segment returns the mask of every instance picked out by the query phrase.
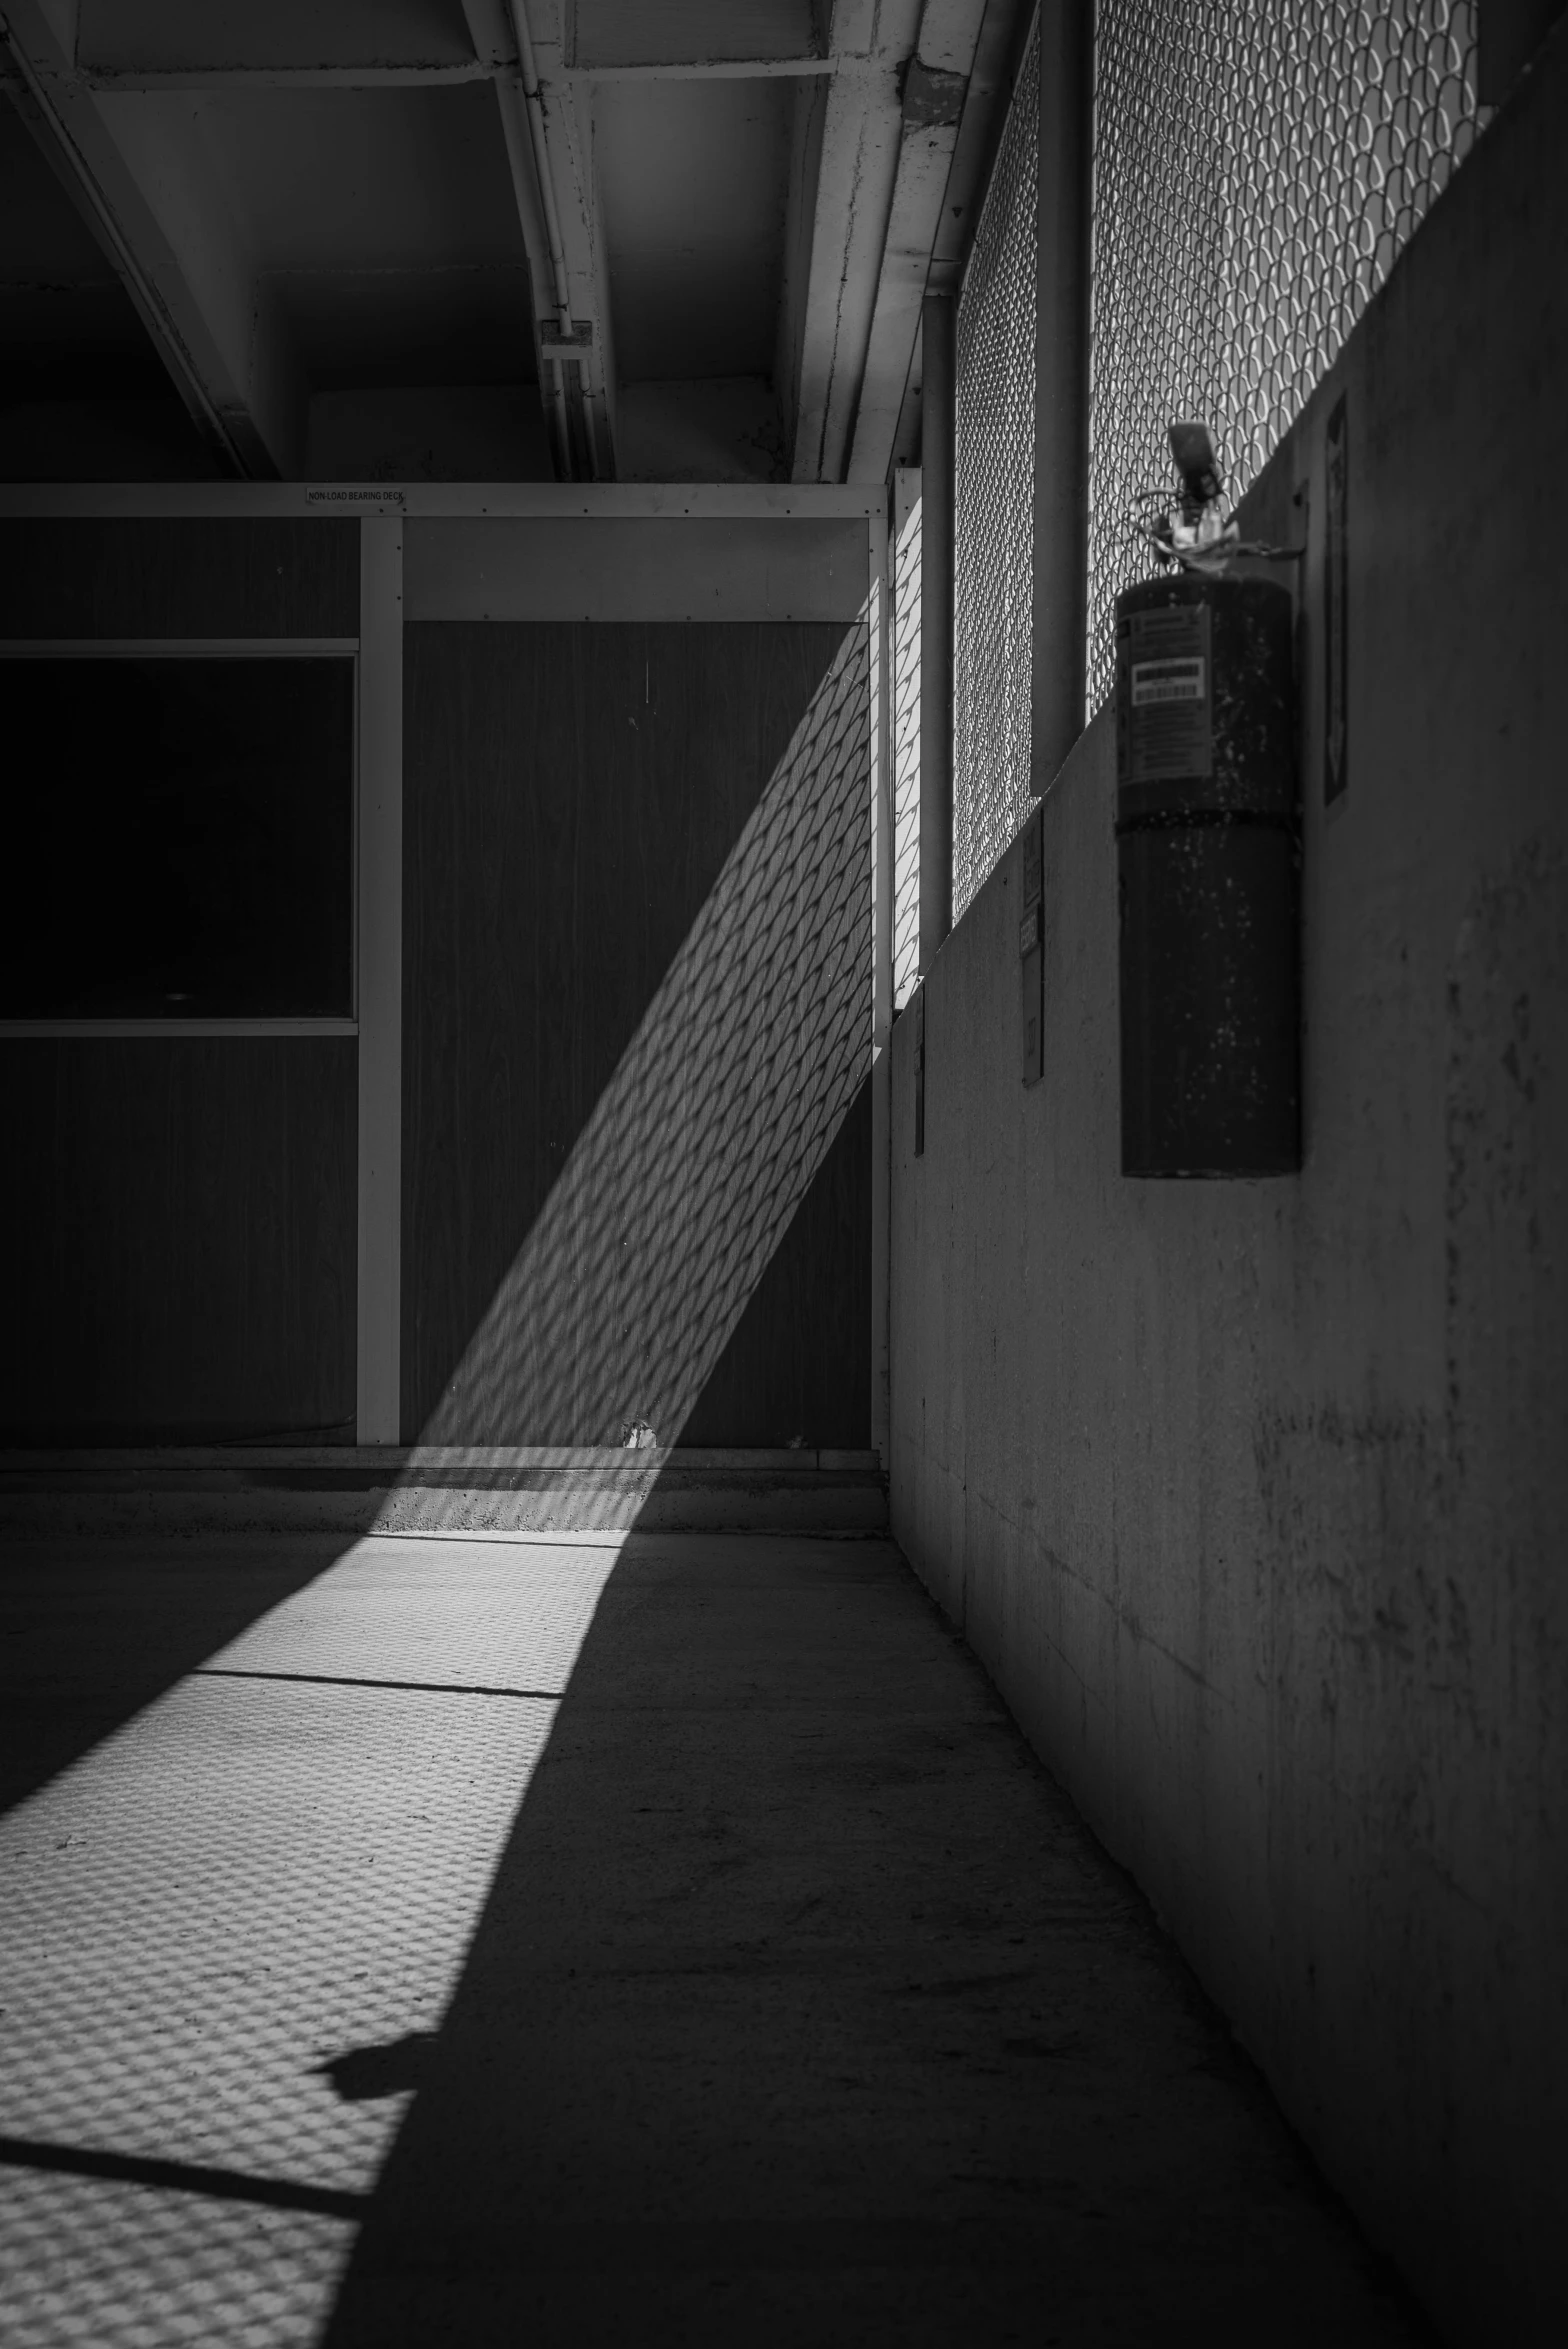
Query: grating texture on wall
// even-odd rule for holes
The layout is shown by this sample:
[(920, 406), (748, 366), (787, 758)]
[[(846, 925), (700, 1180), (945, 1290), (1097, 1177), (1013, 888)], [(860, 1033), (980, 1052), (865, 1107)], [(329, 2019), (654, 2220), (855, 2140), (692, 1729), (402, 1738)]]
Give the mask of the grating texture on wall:
[(632, 1419), (647, 1420), (662, 1443), (677, 1441), (864, 1084), (872, 1043), (870, 628), (862, 618), (842, 638), (692, 925), (642, 1015), (422, 1428), (428, 1444), (615, 1444)]
[(1472, 143), (1479, 126), (1475, 76), (1477, 0), (1262, 0), (1100, 0), (1096, 11), (1089, 494), (1089, 710), (1112, 684), (1114, 596), (1149, 567), (1128, 526), (1136, 492), (1171, 481), (1165, 426), (1180, 415), (1210, 422), (1232, 497), (1243, 493), (1303, 406), (1403, 246)]
[(893, 992), (894, 1010), (903, 1009), (919, 979), (920, 927), (921, 583), (921, 507), (917, 498), (897, 535), (893, 561), (892, 693), (893, 710), (894, 832)]
[(1038, 40), (1031, 37), (1020, 71), (968, 264), (957, 316), (955, 549), (953, 919), (958, 919), (1015, 835), (1031, 803), (1030, 757), (1036, 265), (1037, 243)]

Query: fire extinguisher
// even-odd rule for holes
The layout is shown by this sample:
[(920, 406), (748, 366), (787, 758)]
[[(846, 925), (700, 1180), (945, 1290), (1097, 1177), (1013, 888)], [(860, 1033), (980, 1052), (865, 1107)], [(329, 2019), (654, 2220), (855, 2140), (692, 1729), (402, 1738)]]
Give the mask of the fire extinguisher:
[(1169, 434), (1182, 486), (1176, 512), (1143, 527), (1168, 570), (1121, 593), (1115, 605), (1122, 1172), (1139, 1177), (1267, 1176), (1296, 1171), (1301, 1163), (1299, 957), (1299, 831), (1290, 592), (1271, 580), (1228, 576), (1231, 557), (1283, 551), (1241, 545), (1235, 523), (1220, 521), (1217, 469), (1205, 427), (1173, 424)]

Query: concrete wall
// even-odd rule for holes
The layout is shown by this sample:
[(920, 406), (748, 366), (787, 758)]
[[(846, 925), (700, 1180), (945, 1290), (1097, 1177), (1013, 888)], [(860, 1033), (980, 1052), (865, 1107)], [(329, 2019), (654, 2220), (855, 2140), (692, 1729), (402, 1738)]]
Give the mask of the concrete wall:
[[(1143, 1184), (1119, 1176), (1113, 733), (1102, 713), (1043, 803), (1047, 930), (1045, 1082), (1020, 1085), (1017, 845), (944, 947), (927, 982), (926, 1154), (913, 1157), (913, 1021), (893, 1039), (892, 1515), (898, 1538), (1110, 1848), (1136, 1873), (1336, 2182), (1456, 2342), (1529, 2344), (1568, 2337), (1561, 2251), (1568, 1920), (1568, 1619), (1564, 1146), (1568, 1121), (1568, 574), (1556, 501), (1568, 375), (1567, 43), (1557, 38), (1434, 210), (1260, 487), (1259, 511), (1297, 535), (1308, 488), (1303, 764), (1306, 1167), (1297, 1179)], [(1342, 391), (1350, 428), (1350, 785), (1325, 811), (1321, 711), (1323, 427)]]

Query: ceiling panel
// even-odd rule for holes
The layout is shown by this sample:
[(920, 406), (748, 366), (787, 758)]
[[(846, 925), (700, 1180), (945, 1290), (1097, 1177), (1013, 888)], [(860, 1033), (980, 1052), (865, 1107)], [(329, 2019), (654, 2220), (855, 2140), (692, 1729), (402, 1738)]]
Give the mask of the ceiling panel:
[(819, 36), (818, 13), (811, 0), (575, 0), (572, 61), (581, 68), (723, 60), (759, 62), (820, 56), (824, 53)]
[(525, 267), (432, 269), (420, 272), (340, 270), (298, 274), (270, 282), (312, 389), (518, 384), (535, 380), (529, 281)]
[(269, 271), (517, 263), (525, 254), (494, 95), (487, 83), (424, 89), (272, 89), (193, 94), (168, 92), (104, 94), (99, 101), (112, 127), (131, 114), (155, 127), (159, 150), (201, 164), (254, 265)]
[(788, 139), (795, 93), (788, 77), (703, 80), (661, 79), (604, 84), (594, 99), (595, 153), (609, 269), (618, 367), (625, 380), (770, 375), (775, 341), (788, 177)]
[(17, 114), (0, 102), (0, 348), (5, 352), (0, 397), (33, 397), (63, 386), (78, 392), (162, 386), (164, 373), (120, 280)]
[(96, 241), (18, 114), (11, 106), (0, 101), (0, 275), (41, 280), (114, 276)]
[(114, 73), (289, 69), (330, 66), (455, 66), (474, 58), (461, 0), (99, 0), (80, 0), (77, 61), (89, 71)]

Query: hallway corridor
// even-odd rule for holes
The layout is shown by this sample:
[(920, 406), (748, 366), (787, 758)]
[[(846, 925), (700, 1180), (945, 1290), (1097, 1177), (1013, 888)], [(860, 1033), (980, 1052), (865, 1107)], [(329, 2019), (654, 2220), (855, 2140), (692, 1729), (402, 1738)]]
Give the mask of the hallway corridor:
[(1382, 2280), (1130, 1883), (1104, 1858), (888, 1541), (636, 1533), (571, 1539), (243, 1537), (13, 1543), (3, 1569), (0, 1819), (0, 2303), (7, 2349), (294, 2345), (948, 2344), (1390, 2344), (1428, 2338)]

